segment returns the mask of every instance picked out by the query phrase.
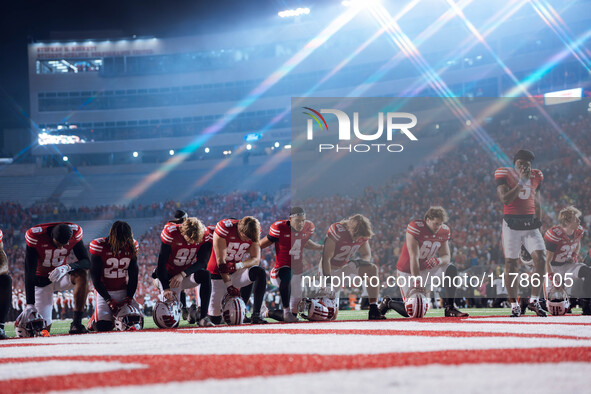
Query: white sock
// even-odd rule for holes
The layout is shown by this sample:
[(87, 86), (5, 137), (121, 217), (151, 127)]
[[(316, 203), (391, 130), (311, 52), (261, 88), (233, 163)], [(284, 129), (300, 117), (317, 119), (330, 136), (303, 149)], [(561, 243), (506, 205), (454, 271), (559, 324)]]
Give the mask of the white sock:
[(539, 301), (539, 297), (530, 297), (529, 301), (530, 303), (534, 303)]
[(519, 303), (515, 302), (512, 302), (511, 305), (512, 308), (518, 308), (520, 307)]

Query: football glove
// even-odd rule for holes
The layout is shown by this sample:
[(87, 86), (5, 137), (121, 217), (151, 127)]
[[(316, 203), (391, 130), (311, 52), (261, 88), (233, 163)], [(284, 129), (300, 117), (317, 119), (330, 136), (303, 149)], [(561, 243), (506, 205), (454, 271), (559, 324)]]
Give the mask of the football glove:
[(48, 279), (52, 282), (56, 282), (58, 281), (69, 272), (72, 270), (71, 266), (67, 264), (63, 265), (55, 268), (54, 270), (49, 273)]
[(239, 297), (240, 295), (240, 289), (237, 288), (232, 285), (230, 285), (227, 289), (228, 294), (233, 297)]
[(426, 259), (425, 265), (427, 269), (430, 269), (435, 267), (441, 264), (441, 258), (437, 258), (433, 257), (427, 260)]
[(114, 315), (118, 312), (122, 305), (118, 302), (112, 299), (106, 302)]

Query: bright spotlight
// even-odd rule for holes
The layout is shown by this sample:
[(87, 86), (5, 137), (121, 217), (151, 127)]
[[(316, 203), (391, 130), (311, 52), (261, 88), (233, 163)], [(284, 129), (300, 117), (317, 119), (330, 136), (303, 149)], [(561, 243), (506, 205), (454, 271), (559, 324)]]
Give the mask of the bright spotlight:
[(278, 16), (282, 18), (291, 17), (296, 17), (302, 15), (307, 15), (311, 12), (309, 8), (296, 8), (298, 9), (294, 9), (286, 10), (278, 12)]
[(66, 162), (69, 160), (68, 156), (63, 156), (62, 159), (65, 163)]
[(169, 155), (172, 156), (176, 153), (175, 152), (172, 148), (170, 151), (169, 149)]
[(252, 145), (251, 144), (247, 144), (246, 147), (246, 149), (250, 151), (252, 149)]
[(137, 158), (139, 155), (140, 154), (136, 151), (134, 151), (133, 154), (132, 154), (134, 158)]
[(280, 146), (279, 142), (275, 142), (274, 145), (275, 148), (278, 148)]
[(209, 153), (210, 152), (210, 148), (208, 147), (207, 147), (204, 149), (205, 153)]
[(288, 144), (284, 146), (284, 149), (291, 149), (291, 145), (289, 144)]

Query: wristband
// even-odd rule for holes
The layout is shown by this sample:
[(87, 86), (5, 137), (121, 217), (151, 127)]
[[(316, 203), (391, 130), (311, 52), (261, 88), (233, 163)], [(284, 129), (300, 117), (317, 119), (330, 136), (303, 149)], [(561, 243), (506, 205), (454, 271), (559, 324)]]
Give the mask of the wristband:
[(186, 278), (187, 276), (187, 274), (183, 271), (180, 272), (180, 273), (183, 278)]
[(237, 270), (242, 269), (244, 268), (244, 264), (241, 262), (239, 262), (235, 264), (236, 271)]

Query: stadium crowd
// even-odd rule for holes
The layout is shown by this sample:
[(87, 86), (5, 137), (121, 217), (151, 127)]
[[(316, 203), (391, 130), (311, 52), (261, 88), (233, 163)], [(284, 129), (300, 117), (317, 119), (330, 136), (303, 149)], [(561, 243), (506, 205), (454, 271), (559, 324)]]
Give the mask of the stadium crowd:
[[(568, 205), (575, 205), (583, 212), (582, 225), (587, 229), (591, 228), (591, 142), (587, 134), (591, 121), (588, 114), (579, 114), (573, 117), (556, 120), (556, 129), (546, 119), (506, 117), (485, 127), (496, 146), (482, 146), (468, 134), (446, 154), (438, 156), (426, 163), (419, 163), (409, 172), (386, 181), (378, 187), (367, 187), (359, 197), (334, 196), (296, 201), (306, 209), (308, 219), (314, 222), (316, 230), (313, 240), (323, 243), (328, 226), (355, 213), (361, 213), (371, 220), (375, 234), (370, 242), (373, 260), (379, 267), (382, 280), (396, 273), (396, 265), (404, 240), (406, 227), (410, 220), (420, 218), (430, 205), (442, 205), (448, 212), (452, 238), (451, 248), (452, 260), (461, 273), (478, 274), (485, 272), (502, 273), (504, 265), (501, 237), (502, 204), (498, 200), (494, 178), (494, 169), (511, 163), (500, 159), (498, 152), (506, 152), (508, 156), (525, 147), (534, 152), (537, 158), (533, 165), (544, 173), (544, 182), (541, 191), (544, 212), (542, 231), (554, 225), (558, 211)], [(7, 253), (15, 294), (22, 294), (24, 289), (24, 234), (28, 228), (40, 222), (90, 220), (94, 218), (121, 219), (140, 217), (159, 217), (162, 221), (144, 233), (135, 235), (140, 245), (139, 264), (139, 282), (136, 298), (140, 303), (155, 298), (158, 293), (152, 283), (151, 273), (155, 267), (160, 246), (160, 231), (176, 209), (181, 208), (211, 226), (223, 218), (250, 215), (260, 219), (264, 235), (274, 221), (287, 218), (289, 190), (280, 190), (274, 195), (253, 192), (237, 192), (227, 195), (203, 195), (182, 203), (171, 201), (142, 205), (67, 208), (59, 203), (41, 202), (26, 208), (15, 202), (0, 203), (1, 228), (4, 234), (4, 248)], [(457, 294), (458, 305), (477, 306), (490, 306), (500, 290), (488, 282), (478, 288), (464, 288)], [(315, 274), (320, 256), (318, 252), (306, 251), (304, 255), (305, 270)], [(262, 264), (268, 273), (274, 262), (273, 248), (263, 249)], [(582, 240), (581, 256), (588, 254), (588, 236)], [(361, 289), (347, 289), (357, 295), (361, 295)], [(267, 298), (273, 303), (274, 296)]]

